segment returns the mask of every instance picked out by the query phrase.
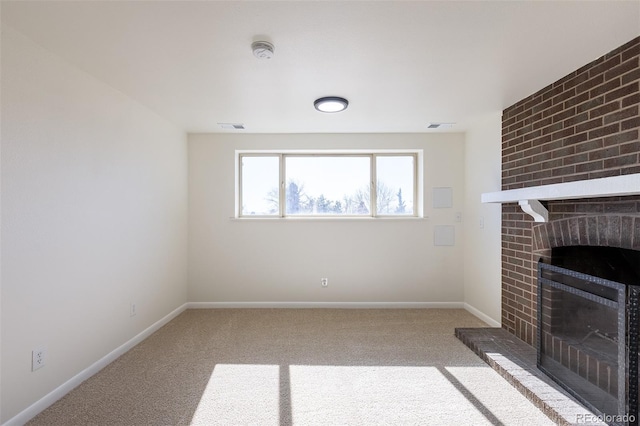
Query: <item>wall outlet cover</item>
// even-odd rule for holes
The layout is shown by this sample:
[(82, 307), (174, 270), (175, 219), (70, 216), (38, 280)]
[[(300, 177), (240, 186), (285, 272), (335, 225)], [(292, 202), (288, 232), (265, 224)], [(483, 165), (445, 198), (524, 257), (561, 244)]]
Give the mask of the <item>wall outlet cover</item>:
[(45, 365), (46, 359), (46, 350), (43, 348), (37, 348), (39, 349), (34, 349), (32, 352), (32, 371), (35, 371), (41, 368)]

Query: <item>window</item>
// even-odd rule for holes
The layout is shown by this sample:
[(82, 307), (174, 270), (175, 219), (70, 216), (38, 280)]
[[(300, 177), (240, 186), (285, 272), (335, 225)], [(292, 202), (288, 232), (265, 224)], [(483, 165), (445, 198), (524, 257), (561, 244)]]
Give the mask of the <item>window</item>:
[(409, 153), (268, 153), (251, 152), (238, 154), (239, 164), (238, 183), (239, 217), (276, 217), (295, 216), (299, 217), (336, 216), (367, 217), (390, 216), (417, 216), (415, 201), (417, 197), (417, 153)]
[(279, 198), (278, 191), (280, 179), (279, 166), (280, 157), (274, 156), (255, 156), (242, 156), (241, 162), (242, 166), (241, 190), (242, 198), (242, 215), (257, 215), (261, 216), (268, 215), (279, 214)]

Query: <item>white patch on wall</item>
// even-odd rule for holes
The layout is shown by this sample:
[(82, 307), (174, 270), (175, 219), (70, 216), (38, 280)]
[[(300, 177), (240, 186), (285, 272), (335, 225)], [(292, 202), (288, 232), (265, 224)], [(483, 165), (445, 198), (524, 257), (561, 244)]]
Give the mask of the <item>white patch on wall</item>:
[(439, 225), (434, 227), (434, 246), (455, 246), (455, 230), (454, 226), (448, 225)]
[(439, 188), (433, 188), (433, 208), (450, 208), (453, 206), (452, 187), (441, 187)]

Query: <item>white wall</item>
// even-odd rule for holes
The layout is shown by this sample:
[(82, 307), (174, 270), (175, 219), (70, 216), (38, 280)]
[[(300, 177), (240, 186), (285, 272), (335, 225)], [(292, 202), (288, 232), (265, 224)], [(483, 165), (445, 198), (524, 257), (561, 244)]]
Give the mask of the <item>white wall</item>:
[[(120, 93), (46, 52), (19, 34), (4, 26), (2, 30), (2, 100), (2, 160), (2, 237), (1, 246), (2, 276), (1, 336), (2, 344), (2, 422), (11, 418), (67, 380), (186, 302), (187, 170), (186, 135), (179, 129)], [(47, 349), (47, 366), (31, 373), (31, 350), (40, 346)], [(132, 300), (138, 304), (138, 314), (130, 318), (129, 307)]]
[[(465, 232), (464, 299), (472, 312), (484, 314), (490, 318), (478, 315), (495, 326), (501, 322), (501, 204), (480, 204), (481, 193), (501, 190), (501, 111), (478, 118), (472, 123), (466, 135), (465, 148)], [(481, 221), (485, 222), (481, 228)]]
[[(1, 387), (2, 379), (2, 348), (3, 350), (2, 341), (2, 295), (2, 254), (1, 256), (2, 248), (2, 194), (1, 190), (2, 186), (2, 151), (1, 147), (2, 133), (2, 108), (0, 103), (0, 424), (2, 421), (2, 385)], [(2, 73), (2, 69), (1, 65), (2, 59), (1, 48), (0, 50), (0, 101), (2, 97), (2, 87), (1, 83)], [(1, 17), (2, 6), (0, 4), (0, 19)], [(0, 33), (0, 43), (2, 36)]]
[[(255, 135), (223, 134), (189, 135), (189, 302), (463, 302), (463, 242), (462, 227), (454, 220), (456, 211), (462, 211), (464, 202), (464, 134), (458, 134), (304, 134)], [(280, 220), (230, 219), (234, 214), (235, 150), (258, 149), (417, 149), (424, 149), (425, 214), (429, 220)], [(433, 226), (442, 224), (456, 225), (457, 241), (454, 247), (433, 247)], [(431, 209), (431, 191), (433, 187), (453, 187), (454, 207), (450, 209)], [(329, 277), (329, 288), (320, 288), (320, 277)]]

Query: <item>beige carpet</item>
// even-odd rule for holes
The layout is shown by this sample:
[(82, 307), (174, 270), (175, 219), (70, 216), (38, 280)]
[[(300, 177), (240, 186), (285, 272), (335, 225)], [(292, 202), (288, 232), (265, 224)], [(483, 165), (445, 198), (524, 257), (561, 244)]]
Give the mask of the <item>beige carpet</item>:
[(222, 309), (218, 310), (188, 310), (33, 419), (29, 425), (406, 425), (533, 425), (553, 423), (454, 336), (454, 327), (487, 326), (465, 311), (456, 310)]

